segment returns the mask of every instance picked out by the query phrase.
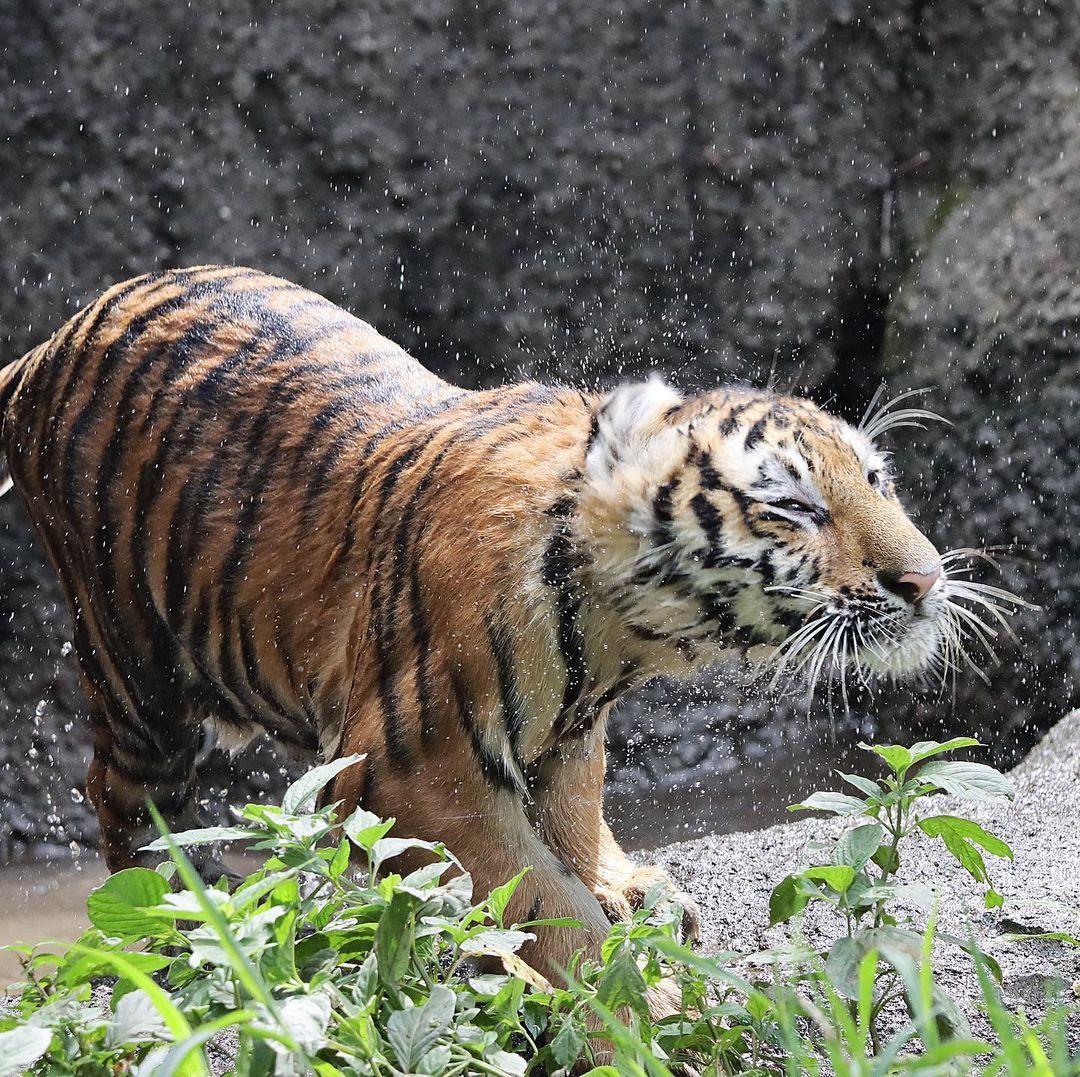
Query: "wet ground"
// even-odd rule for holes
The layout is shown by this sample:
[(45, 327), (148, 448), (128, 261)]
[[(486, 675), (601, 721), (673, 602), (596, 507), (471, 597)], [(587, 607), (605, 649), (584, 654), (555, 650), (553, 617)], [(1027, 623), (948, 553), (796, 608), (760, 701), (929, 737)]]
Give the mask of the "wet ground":
[(768, 750), (743, 756), (733, 753), (726, 765), (710, 768), (697, 780), (654, 791), (617, 787), (606, 796), (606, 816), (620, 842), (630, 850), (649, 849), (701, 836), (759, 830), (793, 817), (787, 807), (820, 787), (839, 788), (840, 780), (834, 777), (834, 770), (861, 771), (867, 768), (867, 754), (858, 749), (855, 736), (833, 741), (825, 730), (816, 734), (784, 739), (770, 746)]

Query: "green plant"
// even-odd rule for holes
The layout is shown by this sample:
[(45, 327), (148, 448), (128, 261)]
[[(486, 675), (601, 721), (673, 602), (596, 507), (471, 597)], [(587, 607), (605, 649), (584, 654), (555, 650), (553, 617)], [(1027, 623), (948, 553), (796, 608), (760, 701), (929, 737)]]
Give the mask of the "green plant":
[[(742, 1062), (779, 1056), (756, 1017), (767, 1007), (757, 992), (720, 963), (694, 954), (676, 941), (674, 917), (653, 893), (633, 923), (614, 926), (598, 962), (575, 958), (565, 987), (555, 986), (524, 964), (516, 953), (531, 929), (551, 921), (507, 925), (503, 917), (520, 876), (474, 904), (470, 880), (444, 846), (389, 835), (393, 824), (360, 809), (339, 823), (332, 807), (307, 812), (320, 788), (355, 757), (318, 768), (289, 788), (280, 808), (250, 804), (239, 812), (238, 825), (163, 836), (154, 846), (172, 857), (157, 869), (134, 868), (112, 875), (87, 901), (92, 928), (75, 944), (23, 949), (26, 978), (13, 1016), (0, 1021), (0, 1074), (207, 1073), (206, 1045), (230, 1029), (235, 1074), (491, 1074), (559, 1074), (609, 1057), (619, 1072), (664, 1076), (690, 1055), (716, 1072), (764, 1072)], [(267, 860), (234, 891), (203, 885), (182, 848), (223, 841), (244, 842)], [(663, 979), (671, 980), (693, 1014), (652, 1022), (645, 995)], [(391, 869), (401, 852), (423, 849), (432, 862), (404, 877)], [(109, 1013), (92, 1001), (92, 980), (114, 977)]]
[[(913, 745), (859, 746), (883, 759), (889, 773), (879, 781), (851, 773), (839, 775), (862, 795), (819, 791), (790, 810), (821, 810), (864, 821), (846, 831), (830, 850), (829, 860), (785, 877), (773, 890), (770, 900), (770, 923), (786, 922), (813, 902), (831, 907), (843, 918), (844, 932), (823, 956), (825, 974), (840, 996), (851, 1002), (850, 1013), (864, 1014), (867, 969), (873, 969), (874, 993), (868, 1004), (865, 1033), (879, 1049), (878, 1017), (889, 1003), (903, 998), (911, 1014), (918, 1017), (923, 1042), (936, 1040), (947, 1031), (967, 1035), (966, 1024), (955, 1005), (920, 967), (930, 965), (934, 930), (925, 935), (901, 926), (891, 910), (896, 902), (912, 905), (930, 913), (935, 895), (926, 884), (898, 881), (903, 841), (917, 831), (939, 840), (984, 890), (987, 908), (1001, 905), (1002, 896), (992, 889), (983, 852), (1012, 859), (1011, 847), (972, 820), (948, 814), (922, 814), (917, 811), (932, 795), (944, 791), (969, 802), (1014, 798), (1012, 781), (995, 769), (977, 762), (941, 760), (939, 756), (980, 744), (971, 737), (958, 737), (946, 742), (924, 741)], [(968, 940), (942, 936), (963, 949), (972, 950)]]
[[(444, 846), (391, 835), (393, 823), (360, 810), (339, 822), (332, 806), (308, 811), (320, 789), (355, 757), (318, 768), (289, 788), (280, 807), (247, 805), (235, 825), (164, 836), (154, 844), (172, 858), (154, 870), (135, 868), (111, 876), (87, 901), (92, 928), (77, 942), (21, 949), (27, 980), (7, 1017), (0, 1017), (0, 1075), (202, 1075), (215, 1067), (243, 1077), (282, 1075), (561, 1075), (586, 1071), (592, 1077), (832, 1075), (839, 1077), (935, 1076), (973, 1072), (977, 1058), (986, 1077), (1080, 1077), (1080, 1065), (1069, 1051), (1065, 1008), (1056, 1005), (1035, 1025), (1004, 1007), (989, 958), (967, 943), (979, 971), (983, 1003), (998, 1042), (975, 1039), (948, 1014), (930, 962), (937, 934), (933, 920), (923, 933), (899, 927), (888, 906), (905, 894), (895, 877), (904, 836), (919, 824), (910, 807), (932, 787), (1004, 796), (1007, 788), (982, 770), (920, 767), (930, 757), (965, 742), (877, 749), (892, 773), (880, 784), (852, 778), (863, 799), (818, 793), (805, 804), (869, 816), (881, 832), (873, 850), (867, 833), (844, 835), (825, 868), (848, 868), (852, 875), (809, 870), (784, 880), (774, 895), (774, 914), (818, 902), (841, 911), (849, 930), (827, 955), (780, 949), (770, 954), (773, 982), (751, 983), (739, 955), (699, 956), (677, 940), (674, 911), (653, 891), (631, 923), (614, 925), (598, 959), (575, 956), (560, 986), (524, 965), (516, 951), (539, 922), (508, 925), (505, 913), (520, 876), (475, 902), (468, 877)], [(235, 891), (203, 885), (182, 849), (220, 841), (242, 842), (266, 859)], [(911, 1016), (886, 1040), (876, 1029), (883, 1005), (901, 992)], [(646, 996), (662, 982), (682, 1000), (681, 1012), (653, 1021)], [(392, 869), (401, 852), (420, 848), (431, 862), (404, 877)], [(966, 853), (962, 861), (985, 886), (985, 871)], [(104, 1007), (91, 988), (102, 980), (111, 986)], [(926, 831), (945, 840), (940, 822)]]

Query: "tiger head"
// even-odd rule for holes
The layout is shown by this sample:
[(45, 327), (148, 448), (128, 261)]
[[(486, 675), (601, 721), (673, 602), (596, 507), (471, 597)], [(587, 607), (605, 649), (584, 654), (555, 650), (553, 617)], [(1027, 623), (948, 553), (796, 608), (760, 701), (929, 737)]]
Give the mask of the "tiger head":
[[(811, 680), (852, 671), (901, 678), (946, 671), (963, 655), (956, 597), (989, 603), (977, 584), (950, 580), (937, 549), (912, 522), (899, 501), (886, 456), (873, 442), (884, 429), (930, 416), (916, 409), (884, 410), (860, 429), (828, 414), (807, 400), (744, 389), (721, 390), (686, 399), (658, 380), (622, 386), (596, 405), (582, 482), (579, 517), (590, 588), (639, 667), (670, 674), (701, 667), (732, 651), (769, 656), (778, 665), (809, 673)], [(963, 606), (959, 615), (976, 616)]]

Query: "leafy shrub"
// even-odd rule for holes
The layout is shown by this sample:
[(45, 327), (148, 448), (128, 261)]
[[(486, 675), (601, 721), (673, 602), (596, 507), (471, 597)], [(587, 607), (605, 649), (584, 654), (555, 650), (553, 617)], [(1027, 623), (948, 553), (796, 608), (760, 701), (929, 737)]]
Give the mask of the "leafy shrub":
[[(551, 921), (507, 925), (503, 917), (520, 876), (475, 902), (468, 877), (444, 846), (391, 836), (392, 823), (360, 809), (339, 823), (332, 807), (308, 811), (320, 789), (355, 757), (315, 769), (289, 788), (280, 807), (247, 805), (235, 825), (164, 836), (155, 844), (172, 858), (155, 870), (135, 868), (111, 876), (87, 899), (91, 928), (74, 944), (21, 948), (26, 978), (11, 1015), (0, 1020), (0, 1073), (205, 1075), (213, 1049), (235, 1075), (304, 1074), (555, 1075), (586, 1071), (594, 1077), (748, 1074), (934, 1074), (970, 1072), (978, 1058), (986, 1074), (1080, 1075), (1068, 1051), (1064, 1011), (1056, 1008), (1036, 1027), (1003, 1006), (990, 961), (970, 945), (998, 1045), (975, 1040), (946, 1015), (932, 972), (933, 929), (905, 938), (905, 966), (892, 955), (889, 932), (900, 932), (888, 904), (904, 896), (894, 878), (901, 842), (913, 825), (910, 805), (929, 790), (935, 772), (926, 766), (910, 777), (927, 747), (876, 749), (893, 770), (883, 784), (852, 779), (863, 794), (848, 812), (874, 818), (844, 836), (825, 868), (847, 868), (841, 873), (804, 872), (783, 881), (773, 896), (774, 917), (787, 920), (812, 901), (835, 907), (849, 922), (848, 953), (803, 954), (770, 982), (750, 983), (736, 954), (705, 959), (677, 941), (675, 915), (654, 892), (631, 923), (614, 925), (597, 961), (574, 957), (563, 984), (552, 984), (516, 956), (529, 931)], [(242, 842), (266, 859), (235, 891), (203, 885), (182, 848), (223, 841)], [(884, 999), (897, 990), (904, 992), (913, 1019), (886, 1043), (878, 1043), (877, 1022)], [(683, 1013), (653, 1022), (645, 993), (664, 978), (682, 994)], [(397, 856), (418, 846), (430, 853), (432, 863), (403, 877), (392, 870)], [(112, 984), (108, 1009), (94, 1004), (92, 986), (105, 978)], [(963, 775), (939, 769), (937, 785), (955, 790)], [(960, 839), (988, 849), (975, 833), (960, 827)], [(974, 875), (986, 885), (985, 871), (964, 851)], [(827, 806), (818, 794), (806, 806)]]
[[(924, 884), (897, 882), (902, 841), (917, 831), (939, 839), (976, 882), (984, 887), (987, 908), (1001, 906), (1002, 896), (991, 888), (983, 852), (1012, 859), (1011, 847), (970, 819), (944, 814), (916, 816), (915, 807), (940, 790), (970, 802), (1014, 798), (1012, 781), (993, 768), (976, 762), (940, 760), (939, 756), (980, 743), (972, 738), (959, 736), (947, 742), (925, 741), (912, 745), (860, 746), (882, 758), (889, 772), (880, 782), (860, 775), (840, 775), (862, 795), (819, 791), (791, 810), (817, 809), (864, 821), (846, 831), (831, 849), (827, 861), (786, 877), (774, 888), (770, 900), (770, 923), (786, 922), (814, 901), (832, 907), (844, 920), (845, 932), (823, 956), (825, 972), (841, 997), (858, 999), (864, 960), (873, 955), (869, 963), (876, 986), (870, 1002), (867, 1032), (879, 1046), (878, 1017), (888, 1003), (902, 996), (913, 1015), (920, 995), (933, 1006), (933, 1023), (920, 1029), (924, 1041), (945, 1032), (970, 1034), (958, 1007), (933, 984), (927, 985), (917, 972), (920, 960), (931, 961), (933, 938), (902, 927), (890, 910), (895, 902), (913, 905), (930, 914), (934, 900), (932, 891)], [(972, 954), (974, 945), (967, 940), (938, 935)], [(996, 964), (984, 956), (983, 960), (999, 975)]]

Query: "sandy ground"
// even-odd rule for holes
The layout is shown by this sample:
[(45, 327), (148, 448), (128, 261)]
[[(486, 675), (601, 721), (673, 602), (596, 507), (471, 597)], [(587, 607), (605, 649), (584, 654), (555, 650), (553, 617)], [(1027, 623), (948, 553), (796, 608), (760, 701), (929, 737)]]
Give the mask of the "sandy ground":
[[(0, 946), (15, 943), (31, 944), (48, 940), (74, 940), (88, 926), (85, 904), (87, 894), (106, 877), (105, 867), (96, 855), (85, 853), (76, 861), (43, 862), (39, 861), (5, 867), (0, 877)], [(8, 984), (20, 975), (17, 955), (0, 951), (0, 984)]]

